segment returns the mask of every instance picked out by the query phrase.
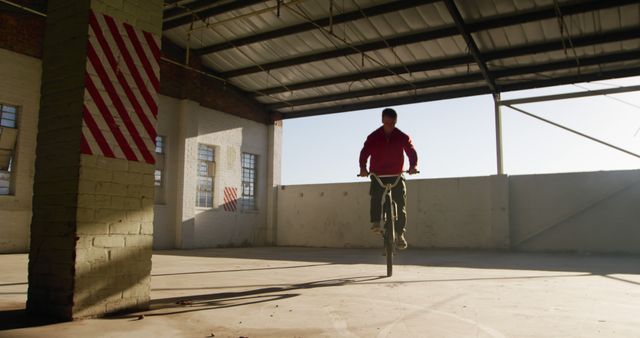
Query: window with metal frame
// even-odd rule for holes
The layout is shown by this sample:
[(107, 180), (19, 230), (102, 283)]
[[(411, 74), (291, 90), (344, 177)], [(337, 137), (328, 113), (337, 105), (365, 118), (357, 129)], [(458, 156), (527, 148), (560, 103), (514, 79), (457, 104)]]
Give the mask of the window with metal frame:
[(242, 153), (241, 159), (242, 175), (242, 188), (241, 205), (243, 210), (257, 210), (256, 197), (256, 189), (257, 155), (246, 153)]
[(155, 197), (155, 204), (164, 204), (165, 202), (164, 178), (165, 168), (165, 154), (166, 136), (157, 135), (155, 141), (155, 161), (156, 159), (154, 175)]
[(165, 141), (166, 137), (164, 136), (158, 135), (157, 137), (156, 135), (155, 146), (155, 153), (158, 154), (164, 154), (165, 152)]
[(162, 171), (157, 169), (155, 169), (154, 174), (154, 186), (157, 188), (162, 188), (163, 184), (162, 179)]
[(17, 123), (18, 107), (12, 105), (0, 103), (0, 195), (12, 195), (12, 184), (13, 180), (12, 176), (15, 171), (15, 150), (17, 141), (18, 127)]
[(196, 198), (196, 207), (213, 208), (214, 181), (215, 169), (215, 155), (214, 148), (208, 145), (199, 144), (198, 149), (197, 185)]

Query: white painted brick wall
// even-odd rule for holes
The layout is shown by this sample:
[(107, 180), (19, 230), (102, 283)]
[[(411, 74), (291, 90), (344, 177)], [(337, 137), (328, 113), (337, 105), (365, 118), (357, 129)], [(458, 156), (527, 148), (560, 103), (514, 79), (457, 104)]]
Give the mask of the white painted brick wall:
[[(125, 230), (107, 227), (104, 223), (95, 222), (94, 218), (110, 217), (107, 210), (130, 209), (123, 221), (140, 223), (141, 234), (151, 234), (153, 230), (151, 221), (155, 222), (156, 247), (163, 248), (175, 247), (176, 231), (176, 198), (178, 165), (185, 165), (185, 179), (184, 212), (180, 217), (187, 222), (191, 218), (194, 224), (188, 247), (210, 247), (220, 245), (240, 244), (247, 241), (256, 244), (260, 231), (266, 227), (266, 201), (268, 126), (205, 108), (191, 102), (185, 105), (190, 115), (196, 117), (197, 121), (193, 127), (200, 136), (187, 141), (186, 163), (176, 159), (179, 142), (177, 123), (181, 100), (160, 96), (158, 134), (167, 136), (167, 147), (165, 173), (165, 206), (155, 205), (156, 221), (133, 210), (139, 203), (152, 204), (153, 187), (127, 184), (141, 180), (153, 181), (151, 173), (141, 174), (145, 166), (133, 165), (130, 171), (123, 174), (128, 169), (121, 164), (112, 164), (117, 174), (100, 167), (86, 166), (96, 161), (90, 157), (82, 157), (82, 174), (94, 179), (79, 181), (79, 222), (84, 222), (80, 234), (120, 232)], [(17, 162), (16, 196), (0, 196), (0, 252), (28, 252), (36, 136), (41, 70), (40, 60), (0, 49), (0, 76), (11, 81), (0, 81), (0, 101), (21, 106)], [(240, 155), (244, 151), (258, 155), (257, 200), (258, 212), (245, 213), (241, 212), (231, 213), (221, 209), (223, 201), (223, 186), (237, 187), (240, 195)], [(195, 210), (195, 189), (198, 142), (215, 145), (217, 162), (215, 208), (211, 210)], [(140, 194), (149, 198), (138, 201), (126, 197)], [(97, 211), (81, 209), (90, 206), (104, 208), (96, 217)]]
[(0, 50), (0, 103), (12, 104), (20, 107), (18, 119), (19, 130), (17, 146), (15, 178), (13, 182), (15, 195), (11, 196), (0, 196), (0, 253), (17, 252), (28, 252), (31, 216), (37, 125), (40, 99), (41, 67), (41, 60), (1, 49)]
[[(199, 106), (196, 102), (178, 100), (161, 96), (160, 103), (158, 134), (167, 136), (166, 172), (165, 183), (166, 205), (162, 206), (155, 205), (156, 215), (154, 222), (155, 247), (170, 247), (173, 238), (177, 246), (186, 248), (237, 245), (244, 243), (264, 244), (265, 239), (267, 200), (267, 185), (268, 127), (269, 126)], [(237, 212), (228, 212), (223, 209), (224, 200), (223, 187), (234, 187), (238, 189), (238, 198), (241, 193), (241, 169), (240, 157), (243, 151), (258, 155), (257, 171), (257, 211), (242, 212), (239, 205)], [(197, 152), (199, 143), (213, 146), (215, 150), (216, 169), (214, 184), (214, 209), (196, 208)], [(175, 132), (176, 126), (180, 126), (181, 131)], [(178, 196), (175, 202), (169, 199)], [(184, 154), (179, 148), (184, 146)], [(181, 174), (185, 177), (178, 181)]]

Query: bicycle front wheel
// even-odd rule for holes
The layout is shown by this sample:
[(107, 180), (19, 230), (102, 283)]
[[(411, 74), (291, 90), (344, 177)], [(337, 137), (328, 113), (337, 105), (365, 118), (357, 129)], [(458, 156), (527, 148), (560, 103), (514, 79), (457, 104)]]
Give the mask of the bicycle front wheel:
[(386, 231), (384, 238), (384, 243), (386, 259), (387, 267), (387, 277), (391, 277), (393, 273), (393, 257), (394, 245), (393, 232), (391, 231)]

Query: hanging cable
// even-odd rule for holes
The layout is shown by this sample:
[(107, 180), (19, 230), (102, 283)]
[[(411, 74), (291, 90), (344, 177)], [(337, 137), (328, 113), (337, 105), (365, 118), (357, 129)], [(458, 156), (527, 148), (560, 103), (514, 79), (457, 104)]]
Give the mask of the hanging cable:
[[(388, 41), (384, 38), (383, 34), (379, 31), (377, 27), (372, 21), (370, 17), (365, 14), (361, 7), (357, 4), (356, 0), (352, 0), (355, 6), (357, 7), (361, 14), (369, 23), (374, 29), (376, 33), (390, 50), (396, 59), (401, 65), (409, 75), (409, 77), (412, 77), (412, 72), (408, 68), (408, 67), (397, 54), (394, 48), (389, 45)], [(414, 84), (406, 79), (404, 79), (401, 75), (394, 72), (394, 74), (410, 84), (414, 90), (414, 94), (416, 93), (417, 89)]]
[(20, 5), (10, 1), (4, 0), (0, 0), (0, 2), (10, 5), (30, 13), (38, 15), (43, 17), (47, 17), (47, 14), (40, 12), (25, 6)]
[[(238, 20), (266, 13), (272, 12), (277, 9), (277, 5), (272, 5), (274, 6), (269, 6), (264, 8), (264, 9), (253, 11), (243, 14), (231, 17), (221, 20), (213, 22), (208, 23), (205, 25), (193, 28), (194, 31), (199, 30), (204, 30), (214, 26), (216, 26)], [(287, 3), (291, 4), (304, 1), (306, 0), (291, 0)]]
[[(238, 47), (234, 46), (235, 49), (246, 58), (255, 66), (259, 68), (261, 71), (266, 72), (263, 66), (259, 64), (252, 58)], [(263, 93), (257, 90), (250, 90), (248, 91), (254, 93), (274, 99), (279, 102), (284, 103), (288, 105), (292, 105), (288, 101), (275, 97), (271, 94), (263, 95)], [(287, 86), (274, 76), (269, 73), (266, 73), (270, 76), (283, 88), (288, 91), (291, 91)], [(215, 33), (223, 39), (225, 43), (229, 43), (229, 40), (223, 35), (217, 32), (213, 27), (207, 26), (209, 30)], [(199, 16), (197, 13), (193, 13), (193, 16), (197, 18), (200, 21), (207, 25), (207, 21)], [(228, 82), (225, 78), (224, 86)], [(282, 3), (286, 6), (286, 4)]]
[[(299, 16), (316, 27), (327, 39), (335, 48), (340, 47), (331, 39), (328, 37), (333, 37), (351, 48), (356, 51), (360, 54), (367, 56), (361, 51), (354, 47), (348, 42), (345, 40), (343, 40), (338, 36), (336, 34), (330, 33), (323, 27), (313, 22), (313, 20), (305, 13), (301, 9), (297, 10), (291, 7), (292, 6), (284, 5), (295, 14)], [(357, 70), (359, 70), (359, 66), (355, 64), (351, 58), (347, 57), (346, 56), (346, 60)], [(373, 89), (375, 86), (370, 79), (365, 79)], [(350, 85), (349, 88), (350, 91)]]
[(571, 38), (571, 34), (570, 30), (567, 26), (562, 13), (559, 5), (558, 0), (554, 0), (554, 6), (557, 18), (560, 31), (563, 48), (565, 52), (565, 55), (568, 55), (566, 46), (565, 41), (564, 32), (566, 31), (567, 35), (567, 39), (570, 47), (574, 55), (576, 61), (577, 71), (579, 75), (581, 73), (580, 66), (580, 61), (578, 56), (574, 45)]
[[(312, 24), (326, 36), (330, 36), (341, 42), (348, 47), (360, 54), (364, 55), (366, 59), (388, 71), (392, 75), (398, 76), (399, 78), (408, 83), (413, 87), (415, 85), (409, 81), (410, 80), (405, 79), (394, 71), (388, 66), (360, 50), (344, 39), (335, 34), (329, 32), (323, 27), (313, 22), (309, 16), (304, 13), (299, 12), (294, 8), (285, 4), (285, 6), (289, 9), (295, 14), (303, 18), (308, 22)], [(359, 67), (355, 65), (351, 59), (347, 58), (348, 61), (353, 65), (355, 69), (359, 70)], [(375, 88), (375, 86), (370, 79), (364, 79), (369, 83), (372, 88)], [(338, 47), (331, 39), (327, 39), (334, 44), (334, 46)]]

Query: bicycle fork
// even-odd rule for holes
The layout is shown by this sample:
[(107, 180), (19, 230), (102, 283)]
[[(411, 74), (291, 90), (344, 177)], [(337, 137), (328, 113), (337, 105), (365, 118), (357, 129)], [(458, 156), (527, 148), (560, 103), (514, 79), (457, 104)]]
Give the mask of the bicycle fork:
[[(385, 237), (390, 236), (390, 244), (395, 247), (396, 234), (395, 233), (395, 223), (398, 219), (397, 208), (397, 204), (393, 201), (392, 194), (392, 184), (385, 184), (385, 191), (386, 199), (383, 199), (381, 205), (381, 220), (383, 220), (385, 225), (385, 232), (389, 232), (384, 234)], [(390, 215), (385, 215), (385, 200), (389, 200), (389, 211)], [(388, 221), (389, 227), (386, 226)]]

